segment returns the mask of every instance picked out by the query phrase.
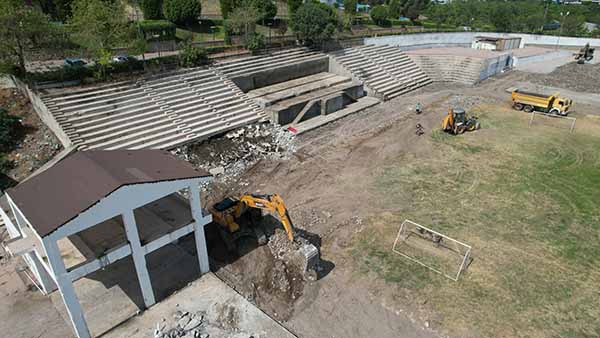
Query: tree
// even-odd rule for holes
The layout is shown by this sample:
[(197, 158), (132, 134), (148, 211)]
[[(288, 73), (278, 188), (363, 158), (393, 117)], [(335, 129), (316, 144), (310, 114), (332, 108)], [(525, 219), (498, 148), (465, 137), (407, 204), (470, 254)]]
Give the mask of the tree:
[(292, 16), (303, 3), (303, 0), (287, 0), (288, 8), (289, 15)]
[(187, 24), (191, 23), (197, 19), (200, 16), (201, 10), (200, 0), (164, 0), (163, 5), (163, 14), (166, 19), (177, 24)]
[(53, 20), (65, 22), (71, 15), (71, 4), (73, 0), (37, 0), (32, 2), (37, 4), (42, 11), (50, 16)]
[(355, 16), (356, 14), (356, 9), (358, 1), (356, 0), (344, 0), (343, 5), (344, 3), (344, 12), (351, 16)]
[(48, 16), (35, 7), (27, 5), (21, 1), (16, 1), (4, 0), (0, 2), (0, 57), (3, 61), (17, 65), (19, 72), (25, 73), (26, 58), (28, 53), (32, 50), (38, 48), (44, 48), (48, 49), (53, 48), (55, 44), (60, 38), (59, 29), (55, 26), (50, 24)]
[(244, 45), (248, 42), (250, 37), (254, 34), (259, 16), (258, 10), (248, 2), (244, 2), (242, 6), (234, 9), (227, 20), (226, 23), (227, 28), (231, 33), (244, 36)]
[(230, 14), (232, 13), (234, 9), (240, 6), (241, 2), (240, 0), (220, 0), (220, 6), (223, 19), (228, 19)]
[(491, 16), (490, 20), (491, 24), (495, 27), (497, 31), (502, 32), (510, 32), (514, 18), (513, 14), (511, 10), (508, 6), (501, 4), (497, 4), (494, 9)]
[(430, 18), (429, 19), (436, 23), (436, 25), (438, 29), (442, 27), (442, 25), (446, 23), (450, 16), (450, 14), (446, 7), (443, 5), (434, 5), (429, 8), (429, 10), (426, 15)]
[(569, 36), (574, 36), (581, 35), (585, 32), (584, 24), (585, 20), (583, 16), (575, 15), (569, 15), (564, 17), (561, 23), (562, 27), (562, 34)]
[(259, 20), (264, 23), (264, 21), (273, 19), (277, 13), (277, 7), (272, 0), (251, 0), (253, 6), (257, 9)]
[(154, 20), (162, 18), (162, 0), (140, 0), (140, 6), (142, 11), (144, 15), (144, 20)]
[(383, 5), (378, 5), (373, 8), (370, 12), (370, 16), (374, 23), (381, 26), (384, 25), (389, 22), (388, 20), (389, 14), (389, 10), (387, 6)]
[(8, 152), (14, 147), (17, 142), (19, 138), (19, 131), (21, 127), (21, 123), (19, 118), (15, 116), (9, 114), (5, 108), (0, 107), (0, 152)]
[(100, 0), (75, 0), (73, 4), (73, 16), (70, 21), (70, 28), (72, 32), (72, 39), (87, 50), (91, 55), (97, 59), (100, 67), (99, 72), (103, 78), (106, 73), (107, 68), (110, 67), (110, 56), (113, 48), (126, 45), (129, 37), (132, 35), (133, 31), (130, 26), (124, 9), (120, 1), (113, 2)]
[(292, 15), (291, 20), (291, 27), (300, 41), (305, 44), (315, 44), (327, 40), (333, 36), (338, 25), (338, 21), (337, 16), (332, 7), (326, 5), (322, 3), (306, 2), (299, 7)]

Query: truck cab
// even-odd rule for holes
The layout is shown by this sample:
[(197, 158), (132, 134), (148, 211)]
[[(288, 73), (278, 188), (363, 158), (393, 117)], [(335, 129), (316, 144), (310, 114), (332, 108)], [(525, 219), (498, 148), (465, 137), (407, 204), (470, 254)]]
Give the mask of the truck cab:
[(565, 116), (568, 115), (569, 109), (570, 109), (572, 104), (572, 100), (571, 99), (567, 99), (557, 96), (556, 95), (552, 103), (552, 107), (549, 109), (548, 113), (556, 115), (561, 115)]

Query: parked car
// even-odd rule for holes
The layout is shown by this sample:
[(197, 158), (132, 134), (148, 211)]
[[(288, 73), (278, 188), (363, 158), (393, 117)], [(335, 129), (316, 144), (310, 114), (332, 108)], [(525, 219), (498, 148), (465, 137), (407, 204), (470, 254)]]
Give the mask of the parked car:
[(83, 60), (79, 58), (67, 58), (64, 60), (64, 64), (65, 66), (78, 67), (82, 67), (86, 65), (87, 63)]
[(127, 55), (117, 55), (112, 58), (112, 62), (114, 63), (118, 63), (136, 61), (138, 60), (135, 57)]

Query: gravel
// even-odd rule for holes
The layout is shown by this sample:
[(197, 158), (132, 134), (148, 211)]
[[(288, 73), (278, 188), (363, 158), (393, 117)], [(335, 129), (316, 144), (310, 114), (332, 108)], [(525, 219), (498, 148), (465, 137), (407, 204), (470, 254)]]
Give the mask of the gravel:
[(570, 90), (579, 92), (600, 93), (600, 64), (585, 64), (581, 65), (573, 62), (559, 67), (549, 74), (531, 74), (526, 80), (540, 85), (564, 88)]

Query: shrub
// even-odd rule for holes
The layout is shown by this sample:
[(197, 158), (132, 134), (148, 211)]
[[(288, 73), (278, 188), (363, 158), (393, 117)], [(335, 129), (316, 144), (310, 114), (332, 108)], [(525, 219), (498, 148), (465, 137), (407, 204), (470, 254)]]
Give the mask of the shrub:
[(387, 6), (383, 5), (378, 5), (380, 6), (376, 6), (370, 11), (370, 16), (374, 23), (381, 26), (389, 24), (388, 23), (389, 11)]
[(352, 16), (356, 15), (356, 8), (358, 1), (356, 0), (344, 0), (343, 5), (344, 3), (344, 12)]
[(287, 0), (289, 14), (292, 15), (296, 12), (299, 7), (303, 4), (303, 1), (301, 0)]
[(171, 40), (175, 39), (176, 33), (176, 25), (169, 21), (165, 20), (144, 20), (137, 23), (140, 30), (144, 36), (148, 40)]
[(207, 63), (208, 59), (206, 50), (195, 46), (190, 42), (185, 42), (182, 47), (179, 54), (179, 62), (180, 66), (185, 67), (194, 67), (202, 65)]
[(19, 118), (15, 116), (9, 114), (5, 108), (0, 108), (0, 152), (7, 152), (11, 150), (16, 144), (18, 140), (21, 123)]
[(163, 5), (163, 14), (166, 19), (177, 24), (188, 24), (194, 21), (201, 13), (201, 6), (199, 0), (164, 0)]
[(252, 52), (254, 54), (261, 50), (264, 50), (266, 46), (265, 36), (262, 34), (258, 33), (254, 33), (254, 34), (249, 40), (246, 45), (246, 48)]
[(140, 6), (146, 20), (154, 20), (162, 18), (162, 0), (140, 0)]

